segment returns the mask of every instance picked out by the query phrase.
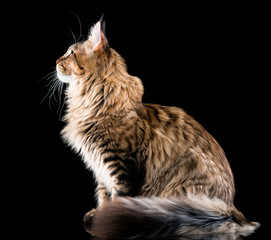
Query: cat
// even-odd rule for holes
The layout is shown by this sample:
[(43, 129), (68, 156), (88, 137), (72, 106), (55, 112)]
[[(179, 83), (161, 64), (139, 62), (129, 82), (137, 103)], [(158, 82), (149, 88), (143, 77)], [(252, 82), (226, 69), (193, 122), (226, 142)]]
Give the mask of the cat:
[(230, 166), (222, 149), (218, 143), (200, 124), (180, 108), (141, 103), (144, 90), (140, 79), (128, 73), (124, 59), (114, 49), (110, 47), (104, 31), (104, 23), (101, 19), (91, 29), (87, 40), (70, 46), (66, 53), (57, 60), (56, 71), (59, 80), (68, 84), (66, 92), (67, 109), (64, 118), (66, 125), (61, 133), (65, 142), (81, 155), (87, 167), (93, 171), (97, 182), (97, 191), (96, 195), (98, 207), (87, 213), (84, 218), (85, 229), (91, 234), (104, 239), (118, 239), (132, 237), (158, 237), (187, 236), (195, 234), (218, 233), (235, 233), (241, 235), (251, 234), (260, 224), (248, 221), (233, 205), (235, 190), (233, 176)]

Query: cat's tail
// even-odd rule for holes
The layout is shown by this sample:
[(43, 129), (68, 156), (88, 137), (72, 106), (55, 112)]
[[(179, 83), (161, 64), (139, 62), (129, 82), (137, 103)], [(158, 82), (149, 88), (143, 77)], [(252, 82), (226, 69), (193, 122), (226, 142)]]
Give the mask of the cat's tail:
[(92, 224), (86, 225), (86, 230), (98, 237), (108, 240), (115, 239), (134, 239), (142, 237), (146, 239), (154, 237), (162, 237), (185, 236), (204, 234), (220, 234), (224, 233), (241, 235), (245, 236), (250, 234), (261, 224), (254, 222), (249, 222), (236, 208), (227, 206), (223, 201), (216, 199), (210, 199), (206, 197), (185, 196), (179, 199), (166, 199), (154, 197), (152, 198), (118, 198), (113, 201), (107, 202), (97, 209), (92, 219)]

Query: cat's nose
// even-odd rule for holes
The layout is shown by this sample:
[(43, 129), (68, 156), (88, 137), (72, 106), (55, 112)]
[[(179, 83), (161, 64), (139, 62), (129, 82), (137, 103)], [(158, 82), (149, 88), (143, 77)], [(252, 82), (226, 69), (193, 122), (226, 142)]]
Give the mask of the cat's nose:
[(60, 58), (56, 60), (56, 64), (57, 64), (62, 61), (64, 57), (63, 56), (61, 57)]

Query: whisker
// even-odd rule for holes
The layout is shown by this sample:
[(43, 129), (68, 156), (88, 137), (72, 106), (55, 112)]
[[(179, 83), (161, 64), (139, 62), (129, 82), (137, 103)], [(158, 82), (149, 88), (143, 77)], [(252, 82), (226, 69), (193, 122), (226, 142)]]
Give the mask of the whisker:
[(59, 120), (61, 120), (61, 114), (64, 108), (66, 100), (66, 96), (64, 96), (64, 99), (62, 105), (60, 109), (59, 116)]
[(61, 96), (63, 84), (59, 81), (58, 88), (58, 96), (60, 102), (61, 100)]
[(51, 76), (55, 74), (55, 69), (54, 67), (54, 71), (50, 72), (36, 82), (39, 83), (42, 81), (42, 80), (50, 78)]
[[(82, 35), (82, 26), (80, 18), (75, 12), (68, 12), (68, 14), (72, 14), (73, 15), (77, 18), (79, 25), (79, 33), (78, 42), (83, 41), (85, 37)], [(81, 39), (82, 37), (82, 41)]]
[(64, 40), (66, 41), (63, 41), (59, 44), (65, 46), (67, 48), (71, 46), (72, 44), (72, 42), (68, 41)]
[(49, 81), (46, 86), (47, 88), (48, 86), (48, 90), (45, 96), (42, 100), (40, 104), (41, 104), (46, 100), (44, 99), (48, 99), (49, 108), (52, 110), (52, 102), (53, 100), (58, 103), (57, 112), (59, 114), (59, 118), (60, 116), (65, 104), (65, 97), (63, 101), (62, 98), (64, 86), (65, 84), (58, 79), (56, 70), (52, 72), (48, 74), (42, 79), (47, 78)]
[(59, 105), (57, 111), (57, 112), (59, 115), (59, 121), (61, 118), (61, 114), (64, 107), (66, 98), (64, 94), (64, 97), (63, 102), (61, 97), (63, 93), (64, 84), (65, 85), (64, 83), (59, 81), (58, 90), (59, 101)]
[[(46, 85), (46, 87), (50, 85), (51, 83), (51, 85), (48, 90), (47, 94), (45, 96), (42, 100), (40, 104), (42, 104), (47, 97), (51, 94), (53, 94), (51, 92), (55, 83), (53, 82), (54, 83), (50, 82)], [(50, 100), (50, 97), (49, 98)]]
[(53, 87), (52, 95), (51, 93), (51, 98), (55, 98), (53, 99), (57, 102), (58, 101), (55, 95), (56, 90), (57, 90), (58, 83), (56, 80)]
[(48, 90), (48, 94), (47, 93), (46, 98), (48, 95), (49, 102), (49, 107), (52, 111), (51, 107), (51, 103), (53, 96), (56, 102), (57, 101), (54, 95), (56, 88), (57, 82), (55, 77), (53, 80), (52, 78), (51, 85)]
[(72, 30), (69, 26), (67, 26), (73, 38), (73, 44), (77, 43), (78, 41), (77, 37), (76, 36)]

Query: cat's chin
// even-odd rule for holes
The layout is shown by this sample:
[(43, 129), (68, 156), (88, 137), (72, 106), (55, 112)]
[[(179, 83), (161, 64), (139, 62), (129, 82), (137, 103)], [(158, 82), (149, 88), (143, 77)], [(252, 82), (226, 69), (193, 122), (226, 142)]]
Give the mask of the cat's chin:
[(70, 83), (71, 82), (73, 78), (73, 74), (69, 75), (64, 74), (58, 71), (57, 72), (57, 76), (59, 80), (65, 83)]

